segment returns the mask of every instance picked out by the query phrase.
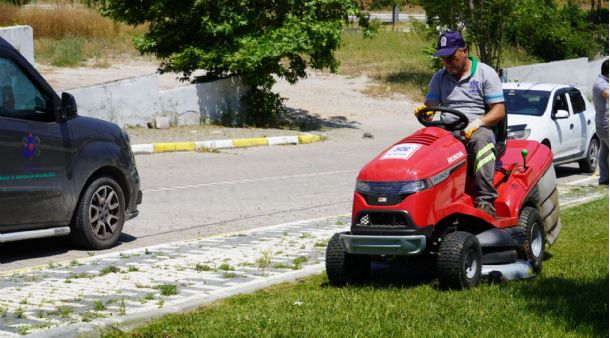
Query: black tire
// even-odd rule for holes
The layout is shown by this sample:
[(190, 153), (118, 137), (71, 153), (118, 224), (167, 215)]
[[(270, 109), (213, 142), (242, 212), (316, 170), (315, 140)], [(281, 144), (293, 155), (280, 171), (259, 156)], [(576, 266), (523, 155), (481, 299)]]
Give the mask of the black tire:
[(99, 250), (109, 248), (116, 244), (123, 228), (125, 220), (125, 200), (123, 191), (118, 183), (111, 177), (104, 176), (95, 179), (86, 187), (79, 200), (71, 227), (71, 238), (77, 244), (87, 249)]
[(594, 173), (597, 168), (598, 164), (599, 148), (600, 150), (599, 143), (599, 139), (593, 138), (590, 142), (589, 146), (587, 150), (586, 157), (578, 162), (581, 173)]
[(519, 226), (525, 234), (525, 240), (523, 245), (519, 247), (518, 253), (520, 258), (528, 261), (532, 267), (533, 271), (538, 274), (542, 271), (542, 266), (544, 255), (544, 250), (546, 241), (544, 229), (543, 225), (543, 221), (537, 209), (527, 206), (521, 212), (519, 219)]
[(437, 271), (440, 287), (444, 289), (463, 289), (473, 287), (479, 284), (482, 267), (482, 251), (478, 239), (473, 235), (469, 233), (460, 231), (456, 231), (445, 236), (441, 243), (437, 260)]
[(336, 286), (341, 286), (352, 283), (358, 283), (363, 281), (368, 276), (370, 269), (370, 256), (362, 255), (354, 255), (346, 253), (343, 248), (340, 239), (340, 234), (336, 232), (330, 240), (327, 247), (325, 260), (327, 276), (331, 285)]

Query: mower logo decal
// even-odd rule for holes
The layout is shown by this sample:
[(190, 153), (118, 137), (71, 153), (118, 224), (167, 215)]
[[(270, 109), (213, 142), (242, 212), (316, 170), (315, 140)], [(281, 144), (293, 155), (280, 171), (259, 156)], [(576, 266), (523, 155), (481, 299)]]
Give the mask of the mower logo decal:
[(406, 144), (400, 144), (394, 146), (389, 150), (380, 158), (381, 160), (390, 159), (395, 159), (406, 160), (410, 158), (421, 146), (420, 144), (404, 143)]
[(447, 158), (448, 163), (450, 164), (463, 157), (464, 157), (464, 153), (461, 151), (459, 151), (459, 152)]

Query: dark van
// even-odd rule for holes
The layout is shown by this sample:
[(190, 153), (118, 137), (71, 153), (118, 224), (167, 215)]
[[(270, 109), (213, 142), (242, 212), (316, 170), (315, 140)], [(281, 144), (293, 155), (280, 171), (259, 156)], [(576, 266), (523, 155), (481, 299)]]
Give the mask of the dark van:
[(35, 238), (70, 235), (75, 242), (86, 249), (104, 249), (113, 246), (117, 241), (123, 228), (124, 222), (138, 215), (137, 205), (141, 203), (142, 196), (138, 174), (128, 135), (115, 124), (97, 119), (77, 115), (77, 106), (73, 96), (65, 92), (60, 97), (24, 57), (4, 39), (0, 38), (0, 243)]

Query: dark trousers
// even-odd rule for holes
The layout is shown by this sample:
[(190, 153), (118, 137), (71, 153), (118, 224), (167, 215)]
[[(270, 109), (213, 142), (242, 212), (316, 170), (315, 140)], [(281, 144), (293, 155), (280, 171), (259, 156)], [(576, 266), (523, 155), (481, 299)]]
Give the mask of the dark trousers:
[(485, 127), (481, 127), (475, 131), (467, 142), (466, 145), (470, 167), (474, 174), (475, 199), (475, 203), (486, 202), (493, 204), (498, 195), (497, 191), (493, 185), (493, 180), (495, 173), (496, 152), (495, 145), (495, 136), (492, 130)]

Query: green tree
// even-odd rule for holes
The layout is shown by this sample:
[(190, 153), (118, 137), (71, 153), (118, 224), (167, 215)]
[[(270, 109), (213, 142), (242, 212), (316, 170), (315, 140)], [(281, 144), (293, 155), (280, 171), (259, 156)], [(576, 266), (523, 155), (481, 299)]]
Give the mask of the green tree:
[(433, 27), (440, 27), (444, 30), (450, 30), (465, 31), (465, 37), (476, 49), (481, 61), (499, 70), (504, 39), (505, 27), (518, 0), (419, 0), (426, 13), (428, 24)]
[(283, 78), (292, 84), (305, 77), (307, 68), (337, 70), (339, 64), (333, 53), (340, 46), (342, 28), (349, 15), (360, 17), (360, 25), (366, 35), (370, 33), (367, 18), (359, 12), (357, 3), (351, 0), (184, 0), (148, 0), (134, 1), (112, 0), (99, 0), (103, 14), (132, 25), (149, 24), (149, 31), (133, 40), (140, 52), (152, 54), (163, 59), (159, 71), (181, 73), (186, 80), (196, 69), (206, 69), (207, 77), (218, 78), (238, 74), (251, 89), (246, 99), (249, 109), (249, 117), (242, 122), (259, 126), (273, 125), (279, 117), (282, 99), (271, 91), (276, 77)]
[(584, 56), (593, 57), (597, 52), (608, 53), (608, 22), (595, 24), (590, 21), (587, 12), (580, 9), (575, 2), (569, 1), (559, 9), (552, 0), (539, 1), (535, 0), (519, 0), (519, 4), (513, 12), (510, 23), (506, 27), (507, 41), (514, 45), (520, 45), (531, 54), (539, 57), (546, 61), (560, 60)]

